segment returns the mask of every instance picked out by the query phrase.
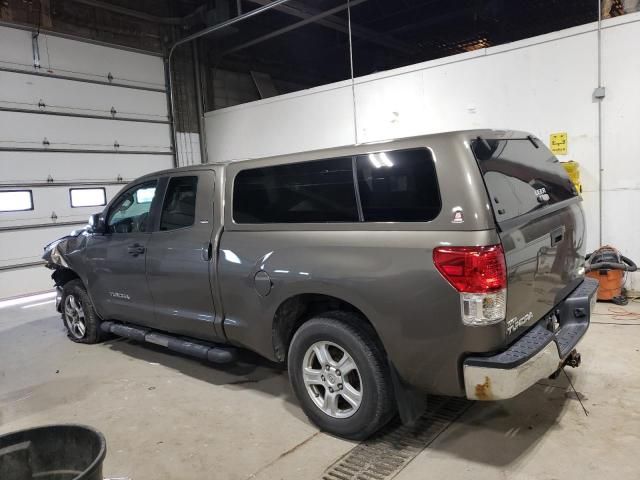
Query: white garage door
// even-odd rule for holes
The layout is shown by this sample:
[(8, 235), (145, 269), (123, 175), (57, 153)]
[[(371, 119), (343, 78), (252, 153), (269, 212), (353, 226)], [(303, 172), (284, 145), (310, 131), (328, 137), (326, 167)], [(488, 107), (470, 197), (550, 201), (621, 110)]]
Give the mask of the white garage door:
[(160, 57), (43, 34), (32, 40), (32, 32), (0, 26), (0, 299), (52, 288), (49, 271), (42, 267), (40, 259), (44, 245), (85, 224), (90, 214), (102, 210), (100, 204), (111, 199), (125, 183), (143, 174), (173, 166), (170, 126), (168, 121), (164, 63)]

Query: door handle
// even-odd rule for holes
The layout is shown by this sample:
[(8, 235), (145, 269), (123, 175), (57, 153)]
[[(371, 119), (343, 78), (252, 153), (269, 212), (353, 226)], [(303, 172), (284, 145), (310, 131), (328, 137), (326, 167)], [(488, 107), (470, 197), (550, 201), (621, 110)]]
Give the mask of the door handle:
[(130, 245), (127, 249), (128, 253), (133, 256), (136, 257), (139, 255), (144, 254), (145, 250), (145, 247), (140, 244), (136, 243), (132, 245)]

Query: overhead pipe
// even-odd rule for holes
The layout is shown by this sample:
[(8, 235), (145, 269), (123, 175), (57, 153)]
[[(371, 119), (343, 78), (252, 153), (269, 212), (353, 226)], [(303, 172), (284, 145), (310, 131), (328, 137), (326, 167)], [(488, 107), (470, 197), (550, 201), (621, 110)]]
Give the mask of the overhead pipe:
[[(223, 29), (235, 24), (243, 21), (288, 2), (289, 0), (274, 0), (273, 2), (212, 26), (207, 27), (199, 31), (178, 40), (173, 43), (169, 49), (167, 58), (168, 70), (168, 86), (171, 111), (173, 114), (171, 118), (171, 124), (173, 145), (176, 145), (176, 149), (174, 153), (177, 162), (177, 134), (175, 124), (175, 102), (173, 90), (172, 69), (172, 56), (176, 48), (181, 45)], [(196, 101), (201, 102), (200, 97)], [(85, 0), (88, 1), (95, 1), (93, 0)]]
[(200, 163), (207, 163), (206, 140), (206, 135), (204, 125), (203, 99), (201, 82), (200, 61), (200, 57), (198, 45), (198, 40), (192, 42), (192, 53), (194, 65), (194, 79), (196, 94), (196, 110), (198, 118), (198, 125), (200, 133), (199, 135), (200, 157)]

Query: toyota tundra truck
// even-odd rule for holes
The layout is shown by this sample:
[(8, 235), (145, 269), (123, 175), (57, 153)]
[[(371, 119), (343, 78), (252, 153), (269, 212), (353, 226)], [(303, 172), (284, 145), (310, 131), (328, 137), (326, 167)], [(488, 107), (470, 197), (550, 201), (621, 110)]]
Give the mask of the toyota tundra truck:
[(565, 366), (581, 363), (576, 347), (588, 328), (597, 293), (597, 282), (584, 277), (585, 219), (579, 195), (556, 158), (539, 139), (525, 132), (476, 130), (440, 134), (228, 163), (211, 163), (152, 173), (127, 184), (84, 229), (46, 246), (44, 257), (58, 292), (57, 306), (72, 342), (97, 343), (110, 334), (146, 342), (217, 363), (233, 362), (239, 349), (247, 349), (285, 365), (301, 408), (322, 430), (351, 439), (367, 438), (398, 412), (405, 422), (415, 420), (428, 393), (496, 401), (514, 397)]

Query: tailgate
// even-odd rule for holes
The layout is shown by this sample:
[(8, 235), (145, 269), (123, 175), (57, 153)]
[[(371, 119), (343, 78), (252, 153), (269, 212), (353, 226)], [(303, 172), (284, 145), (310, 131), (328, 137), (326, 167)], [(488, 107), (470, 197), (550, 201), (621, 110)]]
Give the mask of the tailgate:
[(479, 138), (472, 143), (473, 150), (483, 175), (504, 249), (508, 275), (506, 323), (508, 341), (516, 338), (530, 326), (550, 312), (578, 285), (584, 276), (585, 232), (584, 215), (577, 192), (560, 163), (540, 141), (532, 137), (517, 139), (487, 139)]

